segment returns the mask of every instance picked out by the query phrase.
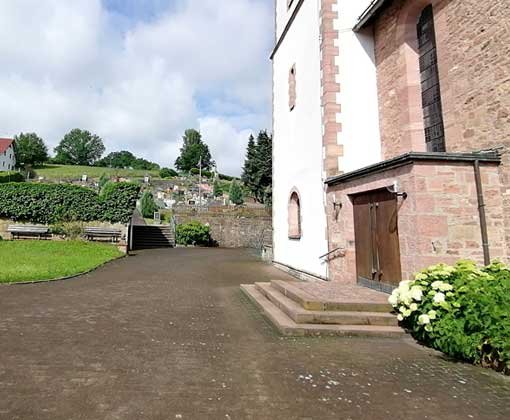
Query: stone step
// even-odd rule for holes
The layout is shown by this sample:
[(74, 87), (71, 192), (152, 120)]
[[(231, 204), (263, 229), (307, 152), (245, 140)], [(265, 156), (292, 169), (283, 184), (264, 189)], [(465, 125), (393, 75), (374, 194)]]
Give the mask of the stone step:
[(149, 240), (153, 239), (160, 240), (171, 240), (175, 239), (175, 237), (170, 235), (144, 235), (136, 234), (136, 239), (139, 240), (143, 240), (147, 239)]
[(281, 280), (271, 280), (271, 286), (288, 298), (294, 301), (306, 310), (317, 311), (333, 311), (356, 312), (377, 312), (390, 313), (393, 309), (389, 303), (363, 302), (351, 301), (340, 302), (328, 301), (322, 301), (313, 296), (289, 282)]
[(404, 330), (399, 327), (387, 326), (361, 325), (339, 325), (317, 324), (298, 324), (294, 321), (261, 293), (255, 285), (241, 285), (241, 289), (249, 299), (253, 302), (274, 325), (282, 335), (289, 336), (333, 336), (366, 337), (399, 338), (405, 335)]
[(285, 296), (279, 291), (270, 285), (272, 283), (256, 283), (255, 286), (261, 293), (295, 322), (298, 324), (327, 324), (350, 325), (368, 325), (391, 326), (398, 326), (398, 320), (392, 313), (374, 312), (344, 311), (315, 311), (307, 310), (293, 300)]

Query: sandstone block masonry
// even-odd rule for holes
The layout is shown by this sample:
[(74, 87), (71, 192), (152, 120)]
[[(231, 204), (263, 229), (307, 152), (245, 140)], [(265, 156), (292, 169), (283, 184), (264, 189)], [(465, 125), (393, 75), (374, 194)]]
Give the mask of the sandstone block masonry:
[[(416, 24), (421, 11), (431, 3), (433, 8), (439, 76), (447, 152), (468, 152), (501, 147), (507, 152), (510, 147), (510, 24), (510, 8), (507, 0), (393, 0), (380, 13), (374, 23), (375, 54), (377, 70), (383, 159), (388, 159), (410, 151), (425, 151), (425, 144), (416, 32)], [(510, 156), (505, 152), (500, 169), (502, 202), (504, 207), (506, 241), (510, 244)]]
[[(352, 198), (354, 194), (393, 186), (397, 180), (399, 190), (407, 193), (407, 198), (398, 198), (398, 233), (400, 245), (400, 256), (403, 279), (411, 279), (414, 273), (430, 265), (440, 263), (454, 263), (460, 259), (472, 259), (483, 264), (483, 255), (477, 195), (473, 166), (471, 162), (446, 163), (420, 161), (354, 179), (329, 187), (327, 196), (328, 206), (328, 221), (330, 228), (330, 250), (341, 248), (341, 252), (334, 254), (330, 261), (330, 276), (332, 280), (353, 283), (357, 281), (356, 271), (355, 234)], [(507, 260), (507, 248), (504, 230), (504, 219), (501, 193), (501, 185), (497, 164), (485, 163), (481, 167), (481, 173), (485, 199), (490, 251), (493, 259)], [(332, 205), (334, 198), (337, 203), (342, 203), (342, 209), (336, 212)]]
[(226, 214), (215, 212), (196, 212), (192, 213), (179, 213), (175, 215), (177, 225), (196, 220), (204, 224), (209, 224), (212, 238), (217, 243), (219, 247), (230, 248), (260, 248), (264, 239), (272, 229), (272, 217), (265, 214), (249, 215), (235, 214)]

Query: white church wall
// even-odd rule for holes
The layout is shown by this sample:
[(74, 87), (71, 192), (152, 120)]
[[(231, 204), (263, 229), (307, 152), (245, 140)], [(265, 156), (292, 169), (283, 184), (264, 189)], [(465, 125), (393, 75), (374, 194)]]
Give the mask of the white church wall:
[(366, 32), (354, 33), (352, 29), (359, 17), (370, 4), (372, 0), (338, 0), (339, 18), (335, 22), (335, 28), (339, 33), (338, 43), (340, 48), (340, 53), (337, 61), (340, 71), (337, 77), (341, 87), (341, 93), (338, 94), (341, 112), (336, 119), (342, 124), (341, 142), (344, 146), (344, 154), (341, 165), (342, 172), (349, 172), (380, 161), (381, 157), (381, 147), (379, 125), (377, 86), (377, 78), (374, 54), (374, 45), (372, 32)]
[[(322, 176), (322, 141), (320, 63), (319, 2), (315, 0), (306, 0), (273, 60), (274, 84), (274, 100), (273, 203), (274, 261), (323, 277), (327, 276), (327, 265), (318, 258), (327, 251), (326, 218), (324, 204), (324, 188)], [(298, 190), (300, 196), (302, 237), (298, 240), (293, 240), (288, 238), (288, 204), (292, 189)], [(289, 111), (289, 72), (294, 63), (296, 67), (296, 107)], [(286, 5), (287, 0), (279, 0), (277, 6)]]

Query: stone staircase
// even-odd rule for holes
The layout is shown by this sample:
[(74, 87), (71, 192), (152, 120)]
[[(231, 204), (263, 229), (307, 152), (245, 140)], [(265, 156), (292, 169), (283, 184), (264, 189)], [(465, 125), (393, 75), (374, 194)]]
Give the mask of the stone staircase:
[[(256, 283), (252, 285), (241, 285), (241, 289), (262, 311), (267, 318), (274, 324), (281, 334), (288, 336), (315, 336), (319, 335), (336, 336), (402, 337), (405, 333), (403, 329), (399, 327), (396, 316), (391, 313), (392, 306), (385, 302), (388, 296), (379, 292), (371, 291), (367, 292), (359, 286), (348, 286), (352, 293), (352, 298), (347, 298), (343, 296), (332, 299), (321, 298), (300, 287), (302, 283), (292, 281), (274, 280), (269, 283)], [(356, 296), (359, 288), (361, 293), (362, 297)]]
[(166, 248), (175, 247), (175, 233), (173, 227), (169, 225), (133, 225), (133, 249), (136, 250), (145, 249)]

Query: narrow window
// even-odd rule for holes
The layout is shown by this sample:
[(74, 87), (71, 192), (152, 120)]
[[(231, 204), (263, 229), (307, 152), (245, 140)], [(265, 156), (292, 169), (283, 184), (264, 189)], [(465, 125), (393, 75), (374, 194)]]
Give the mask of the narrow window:
[(446, 152), (440, 86), (437, 59), (436, 43), (432, 5), (425, 8), (422, 12), (418, 22), (417, 29), (419, 52), (419, 61), (421, 81), (422, 103), (426, 145), (429, 152)]
[(296, 103), (296, 67), (297, 66), (293, 65), (289, 73), (289, 108), (291, 112), (295, 107)]
[(299, 196), (297, 192), (293, 192), (290, 198), (288, 208), (289, 239), (301, 239), (301, 219), (300, 200)]

